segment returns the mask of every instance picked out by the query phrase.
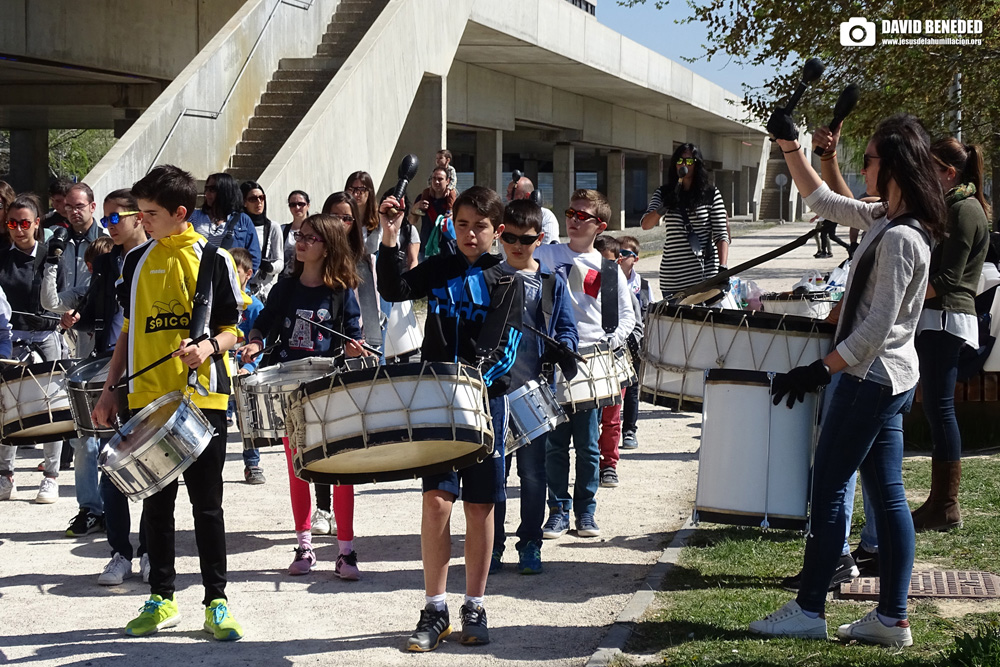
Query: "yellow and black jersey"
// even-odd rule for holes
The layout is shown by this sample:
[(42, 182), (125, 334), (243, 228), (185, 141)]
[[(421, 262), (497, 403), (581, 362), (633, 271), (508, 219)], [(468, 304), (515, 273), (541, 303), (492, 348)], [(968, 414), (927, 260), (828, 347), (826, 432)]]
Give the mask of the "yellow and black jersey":
[[(158, 240), (151, 240), (127, 253), (117, 288), (118, 299), (124, 311), (123, 333), (127, 333), (129, 373), (145, 367), (178, 347), (182, 339), (190, 337), (192, 305), (202, 253), (208, 241), (189, 225), (185, 232)], [(233, 259), (226, 251), (220, 250), (217, 255), (209, 306), (209, 328), (212, 335), (228, 332), (240, 336), (237, 327), (241, 311), (249, 304), (249, 299), (242, 291)], [(177, 357), (132, 380), (128, 387), (129, 408), (140, 410), (158, 397), (187, 386), (188, 368)], [(208, 397), (193, 394), (193, 401), (199, 408), (226, 410), (231, 389), (230, 370), (226, 354), (211, 356), (198, 370), (200, 382), (210, 391)]]

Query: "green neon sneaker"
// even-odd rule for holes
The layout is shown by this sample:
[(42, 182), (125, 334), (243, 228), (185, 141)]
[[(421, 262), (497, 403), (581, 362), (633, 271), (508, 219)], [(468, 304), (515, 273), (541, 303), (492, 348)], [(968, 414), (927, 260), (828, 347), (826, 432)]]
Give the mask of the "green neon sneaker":
[(209, 633), (213, 634), (216, 640), (225, 641), (233, 641), (241, 639), (243, 635), (243, 628), (232, 616), (229, 612), (226, 599), (213, 599), (210, 605), (206, 608), (204, 630)]
[(126, 635), (138, 637), (153, 634), (162, 629), (176, 626), (181, 619), (176, 602), (172, 599), (164, 599), (159, 595), (153, 594), (145, 603), (141, 609), (139, 616), (128, 623), (125, 630)]

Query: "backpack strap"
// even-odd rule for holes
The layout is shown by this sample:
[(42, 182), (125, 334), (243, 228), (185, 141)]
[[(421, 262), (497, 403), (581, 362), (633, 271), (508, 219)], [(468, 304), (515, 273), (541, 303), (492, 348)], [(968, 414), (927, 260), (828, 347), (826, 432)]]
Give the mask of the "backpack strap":
[(618, 266), (616, 262), (606, 259), (602, 259), (600, 292), (601, 296), (602, 324), (605, 333), (611, 334), (616, 331), (619, 321), (619, 317), (617, 297), (618, 285)]

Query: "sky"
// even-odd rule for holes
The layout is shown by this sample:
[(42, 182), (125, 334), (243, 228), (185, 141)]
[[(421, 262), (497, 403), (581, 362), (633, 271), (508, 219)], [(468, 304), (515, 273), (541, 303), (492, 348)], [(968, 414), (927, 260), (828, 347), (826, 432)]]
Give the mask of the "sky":
[(773, 68), (759, 67), (741, 67), (729, 59), (717, 55), (712, 61), (700, 60), (694, 63), (683, 62), (682, 57), (695, 57), (704, 54), (703, 44), (707, 41), (707, 31), (701, 23), (678, 25), (673, 20), (686, 18), (691, 13), (684, 0), (673, 0), (661, 10), (656, 9), (654, 0), (648, 0), (643, 4), (630, 8), (619, 6), (617, 0), (597, 0), (596, 17), (600, 22), (634, 41), (678, 62), (703, 77), (742, 97), (743, 93), (742, 83), (761, 85), (769, 74), (773, 76)]

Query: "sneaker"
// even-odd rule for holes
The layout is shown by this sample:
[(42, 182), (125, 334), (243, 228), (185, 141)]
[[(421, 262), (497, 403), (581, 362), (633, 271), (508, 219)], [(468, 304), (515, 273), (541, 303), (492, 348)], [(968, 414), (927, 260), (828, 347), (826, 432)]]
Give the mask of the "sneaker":
[(123, 583), (123, 580), (132, 576), (132, 561), (125, 559), (120, 553), (115, 553), (98, 578), (98, 584), (106, 586), (119, 585)]
[(294, 576), (303, 575), (309, 573), (316, 562), (316, 558), (312, 549), (308, 547), (299, 547), (294, 549), (296, 555), (288, 570), (289, 574)]
[(620, 449), (626, 450), (637, 449), (639, 446), (636, 434), (635, 432), (627, 432), (622, 435), (624, 436), (620, 445)]
[(576, 529), (578, 537), (595, 537), (600, 536), (600, 529), (592, 513), (581, 513), (576, 519)]
[(97, 515), (85, 508), (81, 508), (79, 512), (71, 522), (65, 533), (67, 537), (81, 537), (96, 532), (103, 532), (105, 529), (105, 520), (103, 515)]
[(503, 569), (502, 557), (503, 551), (498, 550), (494, 550), (491, 557), (491, 561), (489, 569), (489, 574), (495, 574), (499, 572)]
[(341, 579), (351, 581), (356, 581), (360, 579), (360, 572), (357, 566), (357, 555), (354, 550), (349, 554), (339, 554), (336, 560), (334, 574)]
[(55, 478), (44, 477), (40, 485), (36, 496), (34, 502), (38, 504), (52, 504), (56, 502), (59, 496), (58, 483)]
[(176, 602), (172, 599), (164, 600), (161, 596), (153, 594), (145, 603), (141, 609), (139, 616), (128, 623), (125, 630), (126, 635), (138, 637), (150, 635), (162, 629), (176, 626), (180, 620), (180, 616)]
[(260, 466), (247, 466), (244, 471), (245, 481), (248, 484), (255, 485), (264, 484), (266, 481), (263, 470)]
[(861, 641), (899, 648), (911, 646), (913, 642), (909, 621), (905, 619), (900, 620), (892, 627), (885, 626), (878, 617), (877, 610), (873, 610), (861, 619), (838, 627), (837, 635), (840, 639)]
[[(850, 582), (855, 578), (859, 576), (859, 570), (854, 560), (851, 555), (845, 555), (840, 557), (829, 586), (827, 590), (832, 591), (839, 589), (841, 584)], [(783, 579), (781, 583), (781, 587), (787, 590), (795, 592), (799, 590), (801, 583), (802, 573), (801, 569), (796, 575)]]
[(331, 512), (319, 509), (315, 509), (311, 519), (311, 533), (314, 535), (325, 535), (336, 534), (335, 524), (333, 520)]
[(448, 636), (452, 631), (447, 608), (440, 611), (436, 610), (432, 604), (428, 604), (420, 613), (420, 619), (415, 630), (408, 640), (407, 650), (417, 652), (427, 652), (437, 648), (441, 640)]
[(150, 570), (150, 566), (148, 554), (143, 554), (140, 559), (140, 572), (142, 577), (143, 583), (149, 583)]
[(541, 544), (532, 542), (522, 549), (518, 550), (519, 557), (517, 569), (520, 574), (528, 575), (533, 574), (540, 574), (543, 569), (540, 553)]
[(543, 539), (555, 539), (560, 537), (567, 533), (569, 529), (569, 517), (567, 513), (557, 508), (552, 508), (548, 519), (543, 527)]
[(614, 468), (609, 467), (600, 470), (600, 487), (605, 488), (615, 488), (619, 486), (619, 481), (617, 473)]
[(13, 477), (4, 476), (0, 476), (0, 501), (13, 499), (16, 498), (17, 490), (16, 486), (13, 481)]
[(806, 616), (796, 601), (792, 600), (775, 612), (760, 620), (750, 623), (749, 628), (750, 632), (763, 635), (791, 637), (805, 639), (820, 639), (824, 640), (828, 638), (826, 620), (822, 615), (814, 619)]
[(859, 545), (851, 554), (858, 569), (861, 576), (879, 577), (879, 556), (878, 552), (871, 552)]
[(216, 640), (223, 641), (233, 641), (241, 639), (244, 634), (242, 627), (233, 617), (230, 613), (225, 599), (213, 599), (205, 611), (205, 622), (203, 628), (206, 632), (213, 634)]
[(480, 605), (474, 605), (470, 602), (466, 602), (460, 609), (460, 615), (462, 622), (462, 632), (459, 640), (462, 645), (482, 645), (490, 643), (485, 609)]

